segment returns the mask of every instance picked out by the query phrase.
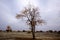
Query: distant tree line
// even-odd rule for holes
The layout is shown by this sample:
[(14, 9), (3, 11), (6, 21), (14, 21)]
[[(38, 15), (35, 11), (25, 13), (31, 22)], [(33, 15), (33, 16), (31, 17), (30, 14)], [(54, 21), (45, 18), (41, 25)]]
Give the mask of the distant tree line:
[[(31, 33), (31, 31), (21, 30), (23, 31), (17, 30), (19, 31), (13, 31), (11, 27), (12, 26), (7, 26), (6, 30), (4, 31), (7, 32), (24, 32)], [(43, 32), (52, 33), (56, 33), (60, 34), (60, 31), (55, 31), (51, 30), (45, 31), (39, 30), (41, 31), (36, 31), (36, 33), (39, 32)], [(0, 32), (3, 32), (3, 30), (0, 30)]]

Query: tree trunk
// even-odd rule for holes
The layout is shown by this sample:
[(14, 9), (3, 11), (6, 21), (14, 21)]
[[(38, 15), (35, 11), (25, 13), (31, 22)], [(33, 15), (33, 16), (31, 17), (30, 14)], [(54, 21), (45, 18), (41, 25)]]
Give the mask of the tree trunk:
[(30, 24), (31, 22), (32, 32), (32, 36), (34, 40), (35, 38), (35, 24), (34, 17), (32, 18)]
[(35, 27), (32, 27), (32, 34), (34, 40), (35, 38)]

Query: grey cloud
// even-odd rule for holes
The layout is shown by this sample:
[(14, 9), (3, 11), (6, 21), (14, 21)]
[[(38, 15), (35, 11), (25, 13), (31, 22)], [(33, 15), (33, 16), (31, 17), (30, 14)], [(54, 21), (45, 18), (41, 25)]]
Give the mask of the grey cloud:
[[(0, 29), (4, 29), (5, 31), (7, 25), (11, 25), (11, 26), (13, 30), (22, 30), (25, 29), (25, 30), (29, 30), (29, 26), (27, 26), (27, 24), (25, 23), (25, 21), (22, 21), (22, 20), (18, 20), (15, 17), (17, 13), (19, 13), (19, 11), (21, 11), (23, 8), (24, 7), (24, 3), (22, 2), (22, 0), (20, 0), (20, 2), (19, 2), (19, 0), (11, 0), (11, 1), (9, 1), (7, 0), (5, 1), (3, 0), (3, 1), (0, 0)], [(37, 6), (38, 5), (40, 9), (41, 18), (43, 19), (46, 20), (47, 23), (47, 25), (40, 26), (36, 27), (36, 30), (49, 30), (49, 29), (52, 29), (52, 30), (60, 30), (60, 27), (59, 26), (60, 26), (60, 0), (46, 0), (44, 1), (44, 0), (35, 0)], [(2, 23), (2, 26), (1, 26)], [(23, 25), (20, 25), (23, 24)], [(34, 0), (33, 0), (34, 1)], [(20, 4), (19, 3), (20, 3)]]

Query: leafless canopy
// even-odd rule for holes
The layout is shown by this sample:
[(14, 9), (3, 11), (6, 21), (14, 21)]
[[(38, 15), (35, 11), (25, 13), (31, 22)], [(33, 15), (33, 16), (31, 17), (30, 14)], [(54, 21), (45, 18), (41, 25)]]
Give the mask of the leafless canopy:
[(26, 17), (28, 19), (27, 22), (29, 24), (31, 24), (32, 18), (34, 20), (32, 24), (36, 25), (37, 23), (41, 24), (46, 22), (45, 21), (41, 19), (40, 12), (39, 8), (35, 7), (31, 5), (29, 5), (29, 6), (24, 8), (19, 15), (18, 13), (16, 17), (17, 18), (19, 19), (21, 17)]
[(42, 25), (40, 24), (45, 23), (45, 21), (41, 19), (39, 8), (35, 7), (31, 5), (29, 5), (29, 6), (24, 8), (21, 12), (21, 13), (16, 16), (16, 18), (26, 17), (27, 19), (27, 23), (31, 26), (32, 36), (33, 34), (33, 39), (35, 39), (35, 26), (38, 24)]

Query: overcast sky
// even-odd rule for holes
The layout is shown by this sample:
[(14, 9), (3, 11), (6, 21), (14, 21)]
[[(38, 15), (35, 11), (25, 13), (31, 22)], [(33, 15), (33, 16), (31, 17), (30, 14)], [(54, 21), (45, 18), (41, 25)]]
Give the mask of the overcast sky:
[(17, 14), (26, 6), (30, 3), (28, 2), (30, 1), (31, 4), (36, 6), (39, 7), (41, 16), (41, 18), (45, 20), (47, 23), (46, 25), (41, 25), (43, 26), (39, 25), (41, 26), (36, 26), (36, 30), (45, 30), (43, 31), (48, 30), (58, 30), (56, 31), (60, 30), (60, 0), (4, 0), (0, 0), (0, 30), (6, 30), (6, 26), (10, 25), (13, 31), (14, 30), (29, 30), (29, 26), (25, 23), (25, 20), (21, 19), (16, 19), (15, 15), (16, 17), (16, 13)]

